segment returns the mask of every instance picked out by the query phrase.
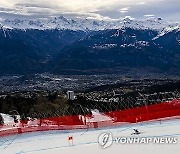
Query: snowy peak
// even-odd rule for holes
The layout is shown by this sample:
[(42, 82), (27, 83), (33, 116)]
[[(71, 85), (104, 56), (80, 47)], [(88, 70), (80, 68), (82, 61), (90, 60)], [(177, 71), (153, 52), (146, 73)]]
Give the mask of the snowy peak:
[[(167, 34), (173, 32), (178, 33), (176, 32), (180, 32), (180, 26), (176, 24), (175, 25), (164, 28), (161, 32), (160, 30), (159, 34), (154, 38), (152, 39), (155, 40), (161, 37), (162, 37)], [(178, 36), (178, 38), (179, 38), (179, 37)], [(179, 40), (178, 41), (179, 43)]]
[(179, 25), (178, 23), (170, 23), (160, 18), (155, 19), (141, 20), (135, 20), (131, 18), (127, 18), (116, 20), (102, 20), (84, 19), (78, 18), (70, 19), (66, 18), (63, 16), (58, 16), (60, 17), (56, 17), (49, 19), (44, 19), (30, 20), (24, 19), (26, 20), (18, 19), (11, 20), (7, 19), (2, 21), (0, 21), (0, 26), (7, 29), (37, 29), (41, 30), (50, 29), (58, 29), (62, 30), (67, 29), (77, 31), (77, 30), (88, 31), (96, 31), (108, 29), (121, 29), (125, 28), (142, 29), (151, 29), (161, 31), (166, 28), (171, 27), (173, 27)]

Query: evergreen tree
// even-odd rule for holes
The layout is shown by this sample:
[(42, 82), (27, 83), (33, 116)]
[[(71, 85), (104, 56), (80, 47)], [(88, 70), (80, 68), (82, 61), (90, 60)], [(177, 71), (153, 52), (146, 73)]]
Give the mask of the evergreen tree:
[(1, 114), (0, 115), (0, 125), (3, 125), (4, 124), (4, 120)]

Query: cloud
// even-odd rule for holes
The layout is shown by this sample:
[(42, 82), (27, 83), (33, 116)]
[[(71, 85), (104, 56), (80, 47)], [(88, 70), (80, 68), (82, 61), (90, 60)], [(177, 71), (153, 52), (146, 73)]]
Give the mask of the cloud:
[(140, 2), (137, 4), (141, 5), (145, 5), (147, 3), (145, 2)]
[(63, 14), (81, 17), (81, 16), (85, 16), (89, 18), (102, 18), (106, 19), (113, 18), (122, 18), (126, 16), (130, 16), (134, 18), (146, 18), (148, 17), (143, 15), (152, 15), (159, 16), (171, 19), (175, 19), (180, 18), (180, 10), (179, 12), (180, 0), (145, 0), (147, 1), (139, 0), (0, 0), (0, 17), (3, 18), (25, 17), (34, 18), (45, 18), (49, 17), (56, 16)]
[(148, 14), (143, 16), (147, 17), (154, 17), (156, 15), (150, 14)]
[(130, 8), (131, 7), (124, 7), (126, 8), (121, 8), (120, 11), (122, 13), (127, 13)]

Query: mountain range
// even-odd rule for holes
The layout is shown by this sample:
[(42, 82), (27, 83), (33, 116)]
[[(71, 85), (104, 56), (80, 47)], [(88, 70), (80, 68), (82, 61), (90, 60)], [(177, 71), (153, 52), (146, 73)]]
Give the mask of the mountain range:
[(160, 18), (143, 20), (134, 20), (127, 18), (116, 20), (109, 20), (105, 21), (101, 20), (85, 19), (68, 19), (62, 16), (49, 19), (26, 20), (18, 19), (11, 20), (7, 19), (0, 21), (0, 74), (18, 74), (41, 73), (45, 72), (59, 74), (80, 74), (121, 73), (131, 71), (137, 72), (141, 70), (149, 72), (156, 72), (160, 73), (164, 72), (171, 75), (180, 75), (180, 24), (176, 23), (168, 22)]

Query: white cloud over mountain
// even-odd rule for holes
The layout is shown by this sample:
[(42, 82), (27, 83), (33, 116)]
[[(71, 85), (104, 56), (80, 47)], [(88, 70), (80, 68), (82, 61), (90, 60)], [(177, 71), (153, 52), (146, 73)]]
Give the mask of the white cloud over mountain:
[(177, 20), (180, 16), (179, 8), (180, 4), (179, 0), (170, 0), (172, 1), (166, 0), (128, 0), (15, 0), (0, 0), (0, 18), (12, 18), (22, 16), (20, 17), (39, 18), (44, 18), (64, 14), (68, 16), (72, 16), (79, 17), (83, 16), (91, 18), (102, 18), (106, 19), (111, 18), (115, 19), (120, 18), (127, 16), (131, 16), (134, 18), (147, 18), (149, 13), (155, 16), (167, 17), (169, 19)]

